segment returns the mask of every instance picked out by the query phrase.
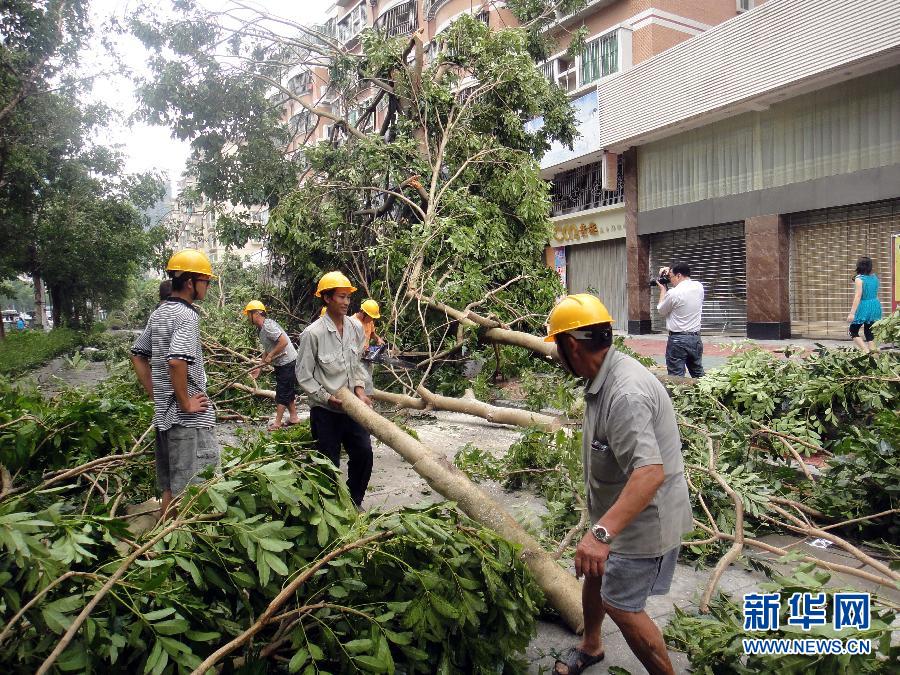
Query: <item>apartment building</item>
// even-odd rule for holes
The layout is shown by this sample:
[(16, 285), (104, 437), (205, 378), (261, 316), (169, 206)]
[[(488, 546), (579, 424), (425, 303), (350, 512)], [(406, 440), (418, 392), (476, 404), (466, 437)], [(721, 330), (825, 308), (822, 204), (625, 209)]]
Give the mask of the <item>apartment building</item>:
[[(177, 195), (173, 208), (164, 221), (170, 232), (170, 245), (173, 249), (194, 248), (205, 251), (213, 264), (223, 259), (227, 253), (238, 256), (247, 264), (264, 264), (267, 258), (261, 241), (251, 240), (242, 248), (226, 247), (219, 239), (217, 233), (217, 225), (219, 214), (235, 213), (239, 210), (229, 204), (217, 206), (191, 188), (196, 188), (196, 180), (192, 177), (186, 177), (177, 182)], [(255, 223), (265, 224), (269, 214), (264, 207), (241, 212)]]
[(898, 279), (890, 258), (900, 236), (900, 4), (892, 0), (772, 0), (598, 84), (598, 146), (623, 158), (629, 332), (636, 333), (665, 329), (655, 311), (656, 293), (648, 288), (649, 271), (678, 259), (690, 262), (707, 291), (703, 331), (766, 338), (846, 336), (855, 262), (860, 255), (869, 255), (881, 280), (880, 297), (886, 311), (895, 305)]
[[(602, 297), (621, 328), (628, 323), (626, 232), (626, 199), (624, 159), (601, 144), (600, 117), (605, 101), (598, 97), (598, 87), (621, 77), (662, 52), (702, 34), (724, 22), (765, 3), (760, 0), (594, 0), (574, 14), (558, 17), (548, 30), (558, 45), (553, 57), (535, 66), (568, 94), (577, 113), (580, 135), (572, 149), (554, 145), (541, 162), (542, 176), (551, 183), (553, 231), (546, 252), (547, 262), (558, 270), (570, 292), (594, 291)], [(404, 36), (421, 29), (428, 57), (433, 40), (466, 13), (497, 29), (518, 24), (503, 2), (486, 0), (337, 0), (328, 23), (319, 28), (351, 51), (358, 51), (362, 31), (373, 26), (393, 36)], [(327, 68), (303, 65), (291, 70), (285, 78), (286, 88), (307, 103), (327, 108), (354, 123), (371, 104), (377, 91), (362, 92), (355, 101), (329, 99)], [(295, 137), (287, 152), (293, 152), (303, 145), (331, 140), (335, 132), (327, 119), (315, 119), (298, 102), (280, 97)], [(566, 54), (574, 32), (585, 26), (587, 31), (586, 48), (574, 58)], [(379, 115), (370, 124), (378, 124)]]

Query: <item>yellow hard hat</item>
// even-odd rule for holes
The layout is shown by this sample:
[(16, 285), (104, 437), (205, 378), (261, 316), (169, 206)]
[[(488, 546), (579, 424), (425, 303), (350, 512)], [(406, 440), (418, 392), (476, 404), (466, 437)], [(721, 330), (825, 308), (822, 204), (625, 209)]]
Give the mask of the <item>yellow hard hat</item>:
[(356, 292), (357, 288), (353, 286), (348, 278), (341, 271), (333, 271), (327, 273), (320, 279), (315, 293), (315, 297), (321, 297), (321, 293), (328, 290), (340, 288), (344, 288), (348, 289), (352, 292)]
[(246, 315), (252, 311), (267, 311), (265, 305), (261, 301), (257, 300), (251, 300), (246, 306), (243, 311), (243, 314)]
[(558, 302), (551, 312), (548, 318), (548, 335), (544, 342), (555, 342), (555, 336), (560, 333), (578, 329), (587, 326), (604, 323), (612, 323), (613, 319), (602, 302), (594, 295), (584, 293), (582, 294), (568, 295)]
[(179, 273), (184, 272), (200, 274), (212, 278), (216, 278), (212, 271), (210, 262), (206, 254), (200, 250), (188, 248), (174, 253), (168, 262), (166, 271)]
[(361, 305), (361, 310), (370, 317), (374, 319), (380, 319), (380, 309), (378, 304), (375, 300), (371, 299), (366, 299)]

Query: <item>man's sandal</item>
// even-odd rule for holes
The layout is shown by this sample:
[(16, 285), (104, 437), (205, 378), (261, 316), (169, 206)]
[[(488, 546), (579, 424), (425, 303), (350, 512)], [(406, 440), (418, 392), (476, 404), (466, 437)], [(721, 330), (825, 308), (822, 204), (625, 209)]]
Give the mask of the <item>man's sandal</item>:
[(572, 647), (559, 658), (555, 663), (553, 673), (561, 675), (558, 666), (564, 664), (567, 668), (567, 673), (564, 675), (579, 675), (586, 669), (604, 659), (605, 653), (603, 652), (595, 656), (583, 651), (576, 647)]

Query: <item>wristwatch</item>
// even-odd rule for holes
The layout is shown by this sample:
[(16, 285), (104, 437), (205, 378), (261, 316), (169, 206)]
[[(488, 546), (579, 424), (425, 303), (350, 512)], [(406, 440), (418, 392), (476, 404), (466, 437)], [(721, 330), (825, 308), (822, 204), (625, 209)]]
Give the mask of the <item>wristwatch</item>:
[(595, 525), (591, 527), (591, 531), (594, 537), (601, 543), (608, 544), (612, 541), (613, 537), (605, 527), (599, 524), (595, 524)]

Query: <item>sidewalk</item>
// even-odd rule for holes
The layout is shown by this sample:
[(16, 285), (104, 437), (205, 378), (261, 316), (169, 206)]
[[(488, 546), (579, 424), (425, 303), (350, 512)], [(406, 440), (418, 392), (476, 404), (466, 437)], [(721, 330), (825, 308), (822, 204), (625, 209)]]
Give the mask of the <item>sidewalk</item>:
[[(724, 365), (730, 357), (757, 347), (773, 352), (779, 352), (789, 346), (802, 348), (811, 352), (819, 345), (831, 348), (853, 348), (853, 343), (849, 340), (832, 340), (826, 339), (818, 340), (799, 338), (784, 340), (751, 340), (744, 337), (705, 335), (702, 338), (704, 348), (703, 363), (705, 369), (715, 368)], [(665, 365), (665, 353), (668, 336), (664, 332), (655, 334), (633, 335), (624, 334), (626, 345), (643, 356), (651, 357), (661, 365)]]

